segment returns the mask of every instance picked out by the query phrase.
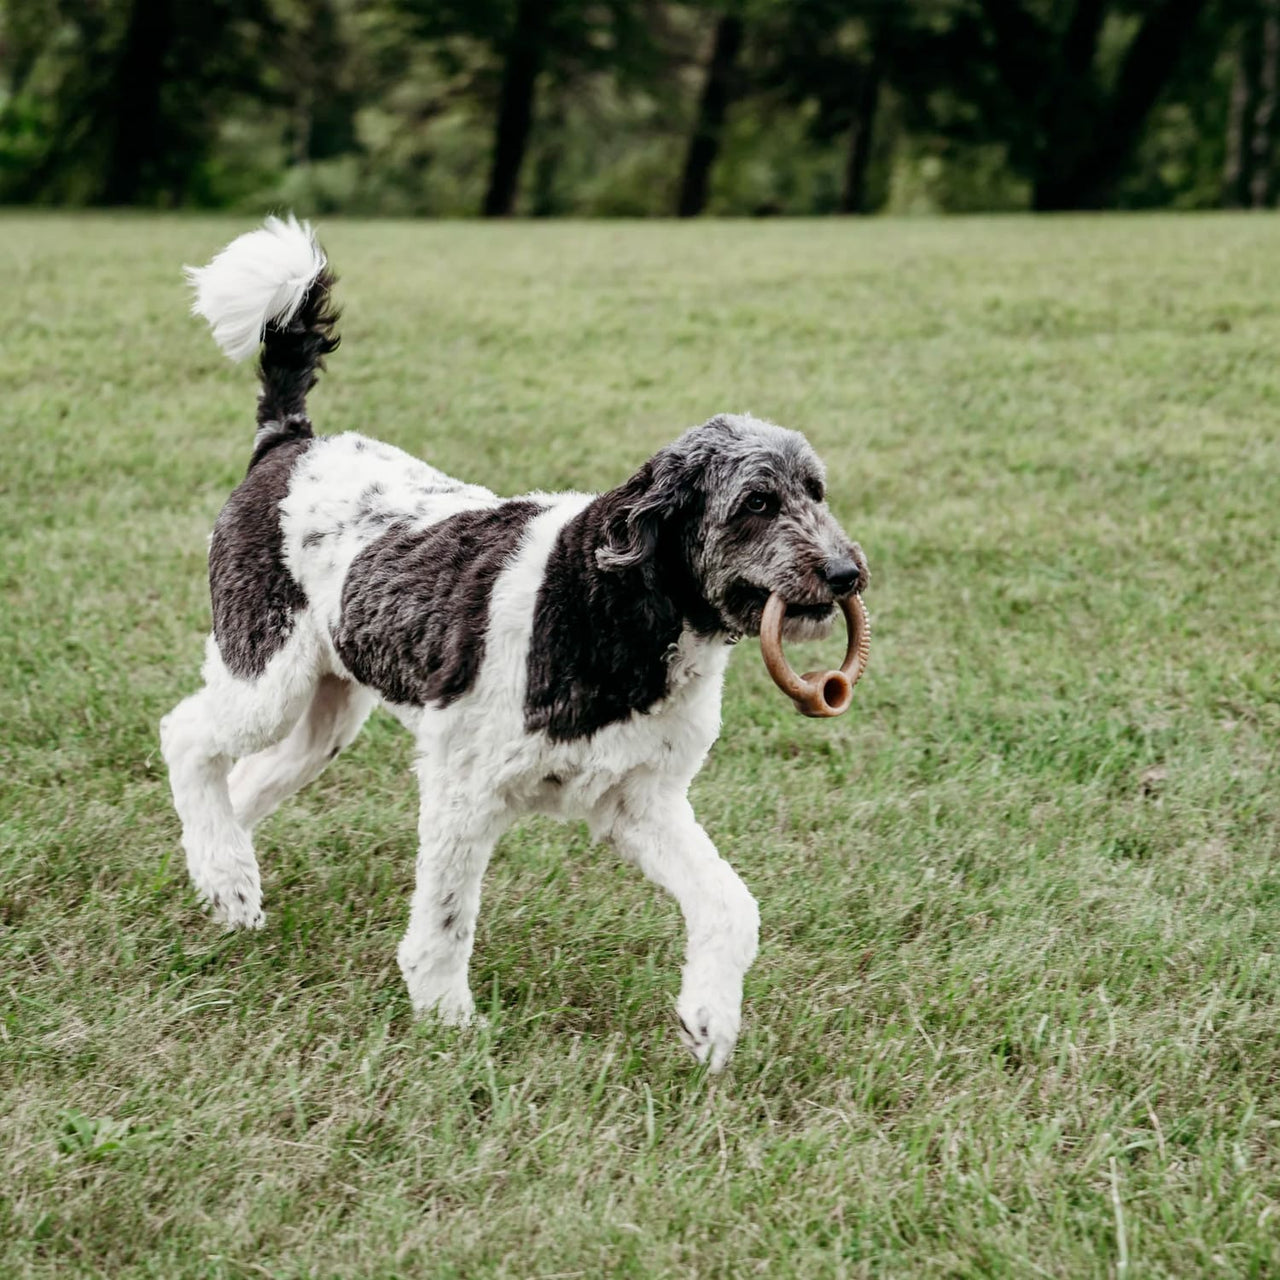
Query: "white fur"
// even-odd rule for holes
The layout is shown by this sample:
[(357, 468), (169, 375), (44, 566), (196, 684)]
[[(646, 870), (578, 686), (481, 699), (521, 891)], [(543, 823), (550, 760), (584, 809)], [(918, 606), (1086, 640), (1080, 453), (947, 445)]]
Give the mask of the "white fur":
[[(489, 489), (460, 482), (394, 446), (354, 433), (318, 439), (307, 451), (294, 474), (281, 510), (286, 565), (304, 592), (325, 636), (340, 618), (342, 585), (351, 560), (384, 529), (355, 518), (362, 495), (373, 485), (381, 487), (370, 514), (403, 516), (408, 524), (419, 529), (465, 510), (497, 505), (499, 500)], [(308, 532), (341, 528), (342, 532), (310, 547), (305, 544)]]
[(262, 227), (232, 240), (206, 267), (184, 269), (195, 294), (191, 312), (206, 319), (220, 348), (232, 361), (242, 361), (255, 353), (269, 322), (287, 323), (300, 307), (313, 283), (327, 263), (309, 224), (291, 214), (285, 219), (269, 216)]

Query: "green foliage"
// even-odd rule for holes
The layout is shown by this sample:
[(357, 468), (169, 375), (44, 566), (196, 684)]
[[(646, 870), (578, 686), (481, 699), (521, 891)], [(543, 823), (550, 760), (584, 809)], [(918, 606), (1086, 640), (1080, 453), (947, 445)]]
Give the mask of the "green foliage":
[(942, 17), (924, 7), (914, 11), (916, 20), (894, 30), (886, 52), (913, 125), (968, 144), (1000, 144), (1015, 176), (1031, 185), (1033, 207), (1044, 210), (1105, 207), (1115, 202), (1115, 187), (1129, 172), (1153, 111), (1183, 66), (1202, 63), (1204, 47), (1217, 48), (1225, 30), (1209, 0), (1079, 0), (1069, 5), (1044, 5), (1035, 0), (994, 0), (990, 3), (953, 6)]
[(912, 215), (1026, 210), (1031, 204), (1031, 184), (1012, 173), (1002, 144), (963, 144), (936, 137), (910, 137), (896, 149), (885, 206), (887, 213)]
[(746, 103), (734, 114), (715, 172), (709, 211), (716, 215), (826, 213), (837, 211), (840, 187), (840, 156), (833, 148), (814, 142), (805, 112), (782, 113), (771, 110), (768, 104)]
[(20, 36), (9, 69), (9, 97), (0, 107), (0, 201), (58, 204), (118, 204), (169, 205), (225, 202), (224, 193), (208, 188), (209, 162), (220, 121), (233, 103), (263, 91), (258, 72), (274, 53), (275, 17), (266, 0), (210, 0), (192, 7), (175, 0), (10, 0), (9, 19)]
[(1212, 208), (1223, 204), (1229, 193), (1224, 190), (1225, 153), (1230, 126), (1228, 116), (1235, 62), (1229, 12), (1220, 18), (1220, 33), (1198, 45), (1158, 106), (1138, 147), (1132, 167), (1117, 185), (1116, 202), (1120, 207)]
[(260, 935), (221, 934), (192, 901), (156, 738), (157, 719), (196, 683), (208, 611), (205, 538), (251, 447), (254, 377), (225, 363), (187, 309), (178, 264), (202, 261), (245, 225), (241, 219), (6, 215), (0, 243), (0, 543), (0, 1270), (8, 1277), (649, 1276), (1085, 1276), (1224, 1277), (1280, 1274), (1280, 965), (1280, 691), (1275, 638), (1280, 632), (1280, 225), (1225, 215), (646, 224), (325, 224), (324, 239), (342, 275), (343, 344), (311, 401), (321, 430), (364, 429), (504, 492), (613, 484), (682, 428), (722, 409), (749, 409), (806, 430), (827, 461), (834, 508), (871, 557), (872, 662), (848, 716), (827, 724), (796, 717), (745, 643), (729, 667), (722, 737), (693, 791), (699, 818), (762, 902), (762, 953), (747, 982), (744, 1035), (730, 1072), (715, 1082), (697, 1073), (673, 1032), (682, 932), (675, 907), (576, 828), (530, 821), (505, 837), (487, 876), (473, 974), (489, 1027), (464, 1035), (412, 1020), (393, 956), (411, 889), (417, 815), (407, 735), (381, 713), (333, 768), (258, 830), (269, 920)]
[[(308, 211), (457, 216), (479, 212), (492, 179), (499, 104), (517, 46), (517, 13), (536, 10), (536, 75), (526, 83), (531, 129), (521, 144), (515, 211), (538, 216), (670, 214), (695, 121), (719, 5), (640, 0), (214, 0), (194, 6), (173, 0), (10, 0), (0, 13), (0, 202), (225, 206), (256, 210), (290, 203)], [(731, 77), (727, 122), (709, 185), (711, 211), (731, 215), (825, 213), (845, 208), (946, 211), (1085, 205), (1204, 207), (1221, 202), (1235, 56), (1250, 63), (1246, 159), (1269, 203), (1280, 186), (1270, 173), (1278, 161), (1262, 91), (1265, 0), (1029, 0), (869, 3), (864, 0), (755, 0), (740, 7), (746, 34)]]

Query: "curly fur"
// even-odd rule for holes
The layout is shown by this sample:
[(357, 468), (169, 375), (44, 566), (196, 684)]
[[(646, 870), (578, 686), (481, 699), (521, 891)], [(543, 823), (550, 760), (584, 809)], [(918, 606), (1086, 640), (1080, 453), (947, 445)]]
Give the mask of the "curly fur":
[(248, 475), (217, 519), (209, 559), (215, 629), (206, 646), (203, 687), (164, 717), (160, 734), (192, 881), (218, 919), (254, 928), (265, 920), (251, 827), (319, 773), (353, 740), (373, 706), (381, 702), (414, 736), (422, 801), (415, 891), (398, 959), (415, 1009), (464, 1023), (474, 1012), (467, 977), (484, 869), (502, 830), (526, 813), (578, 819), (679, 901), (688, 928), (678, 1013), (682, 1040), (716, 1071), (727, 1063), (739, 1031), (743, 977), (757, 952), (758, 912), (752, 895), (696, 822), (687, 790), (719, 732), (722, 679), (734, 641), (758, 632), (763, 602), (776, 590), (788, 600), (787, 635), (819, 635), (831, 626), (836, 596), (865, 585), (866, 563), (825, 506), (823, 467), (803, 437), (748, 416), (719, 415), (662, 449), (615, 489), (600, 495), (535, 493), (511, 500), (459, 481), (388, 445), (354, 433), (313, 438), (304, 400), (324, 356), (336, 346), (330, 272), (310, 229), (291, 220), (242, 237), (197, 273), (198, 307), (230, 353), (242, 356), (250, 335), (263, 336), (259, 433)]

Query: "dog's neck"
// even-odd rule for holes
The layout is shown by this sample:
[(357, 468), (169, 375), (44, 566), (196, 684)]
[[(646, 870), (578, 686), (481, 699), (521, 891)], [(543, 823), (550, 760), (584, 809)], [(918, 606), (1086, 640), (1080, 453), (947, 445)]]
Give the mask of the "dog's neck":
[(548, 559), (536, 605), (527, 668), (525, 723), (529, 731), (544, 731), (555, 741), (589, 737), (607, 725), (644, 712), (669, 695), (674, 683), (686, 683), (700, 674), (699, 663), (687, 661), (693, 650), (708, 645), (723, 646), (732, 639), (716, 611), (706, 602), (693, 579), (676, 531), (659, 539), (652, 555), (636, 566), (618, 569), (601, 568), (596, 552), (607, 545), (618, 494), (616, 490), (596, 498), (561, 529)]

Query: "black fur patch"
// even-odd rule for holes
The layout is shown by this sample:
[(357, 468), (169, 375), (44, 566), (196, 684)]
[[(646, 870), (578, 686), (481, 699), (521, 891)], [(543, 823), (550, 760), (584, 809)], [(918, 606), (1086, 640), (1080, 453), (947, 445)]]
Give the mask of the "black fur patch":
[(324, 365), (323, 358), (337, 348), (339, 340), (334, 331), (340, 316), (331, 299), (331, 291), (337, 280), (327, 266), (316, 278), (294, 317), (286, 325), (268, 324), (259, 364), (261, 387), (258, 409), (259, 434), (250, 468), (268, 452), (283, 442), (311, 437), (313, 432), (306, 408), (306, 399)]
[(244, 481), (232, 492), (214, 524), (210, 545), (209, 570), (214, 635), (223, 660), (234, 676), (256, 679), (292, 632), (296, 613), (306, 607), (307, 598), (284, 564), (279, 505), (287, 493), (293, 468), (312, 442), (306, 439), (283, 442), (255, 462)]
[(605, 726), (651, 708), (668, 693), (668, 653), (687, 623), (694, 631), (708, 635), (724, 628), (720, 618), (701, 596), (688, 569), (686, 542), (698, 525), (702, 510), (692, 487), (683, 494), (686, 505), (667, 520), (655, 519), (645, 538), (647, 549), (643, 562), (617, 572), (600, 568), (595, 551), (612, 543), (626, 514), (653, 489), (652, 464), (647, 464), (630, 482), (596, 499), (563, 527), (550, 554), (537, 600), (527, 670), (525, 729), (544, 732), (558, 742), (590, 736)]
[(543, 509), (529, 501), (508, 501), (497, 507), (457, 514), (420, 531), (394, 526), (354, 558), (343, 585), (341, 620), (332, 637), (339, 656), (354, 677), (396, 704), (445, 706), (470, 690), (484, 658), (491, 591), (497, 576), (509, 561), (529, 520)]

